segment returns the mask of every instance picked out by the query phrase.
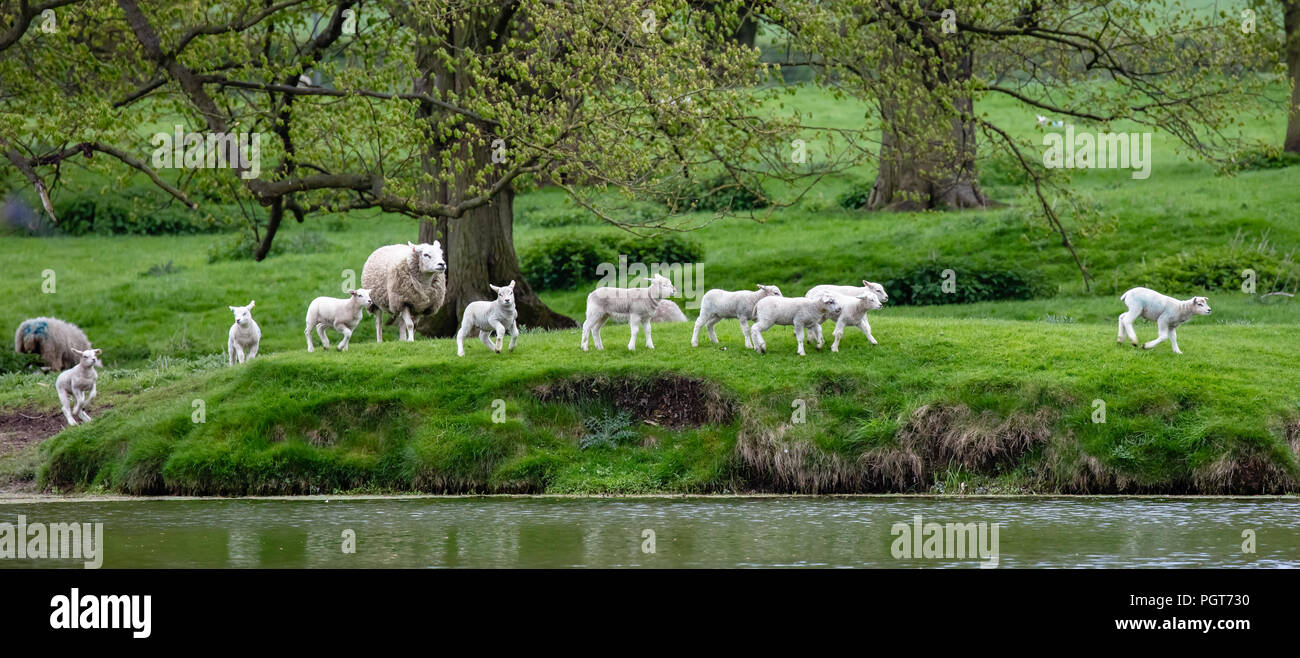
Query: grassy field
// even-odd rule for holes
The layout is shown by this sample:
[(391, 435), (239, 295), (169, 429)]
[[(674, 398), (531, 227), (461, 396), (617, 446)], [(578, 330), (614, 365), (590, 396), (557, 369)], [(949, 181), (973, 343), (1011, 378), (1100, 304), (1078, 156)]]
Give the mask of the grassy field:
[[(1293, 167), (1218, 177), (1158, 133), (1151, 179), (1132, 181), (1124, 171), (1076, 171), (1073, 186), (1094, 212), (1069, 226), (1096, 281), (1085, 294), (1077, 270), (1032, 206), (989, 165), (988, 190), (1008, 206), (983, 212), (880, 214), (840, 209), (838, 196), (870, 183), (869, 167), (824, 180), (798, 205), (749, 218), (721, 219), (690, 235), (704, 247), (704, 288), (776, 284), (792, 296), (817, 283), (880, 280), (921, 263), (956, 268), (993, 264), (1028, 271), (1043, 284), (1037, 299), (940, 306), (889, 306), (871, 315), (879, 347), (850, 332), (839, 354), (813, 350), (800, 359), (788, 328), (773, 328), (766, 357), (744, 350), (735, 322), (718, 325), (724, 348), (689, 348), (690, 325), (657, 325), (654, 350), (626, 351), (626, 326), (607, 326), (605, 353), (580, 353), (577, 331), (526, 333), (514, 354), (492, 355), (475, 342), (459, 360), (449, 339), (375, 345), (367, 317), (349, 353), (306, 354), (301, 320), (313, 296), (334, 295), (375, 246), (413, 238), (410, 220), (366, 215), (288, 225), (279, 239), (307, 246), (264, 261), (208, 262), (207, 248), (229, 236), (0, 238), (1, 282), (12, 293), (0, 316), (6, 328), (38, 314), (77, 322), (106, 353), (94, 423), (0, 452), (0, 479), (59, 490), (218, 494), (368, 491), (628, 493), (754, 491), (952, 491), (955, 487), (1000, 492), (1275, 492), (1300, 490), (1300, 375), (1294, 365), (1300, 306), (1239, 293), (1211, 292), (1214, 313), (1179, 330), (1184, 356), (1115, 346), (1118, 293), (1156, 274), (1231, 253), (1233, 266), (1275, 265), (1300, 243), (1300, 171)], [(613, 233), (615, 228), (591, 224), (545, 228), (539, 218), (564, 210), (563, 193), (547, 188), (517, 198), (516, 246), (522, 253), (551, 235)], [(54, 418), (53, 374), (0, 374), (0, 412), (7, 427), (26, 417)], [(232, 317), (226, 307), (252, 300), (265, 337), (258, 360), (229, 369), (220, 355)], [(821, 122), (850, 121), (861, 108), (831, 102), (819, 91), (802, 91), (795, 99)], [(992, 100), (979, 109), (1032, 133), (1034, 112)], [(552, 308), (580, 318), (587, 287), (543, 293)], [(603, 434), (625, 436), (616, 446), (580, 447), (603, 420)], [(1282, 135), (1281, 115), (1249, 128), (1262, 137)], [(54, 272), (55, 292), (42, 293), (48, 269)], [(1154, 326), (1139, 324), (1140, 339), (1153, 337)], [(1095, 422), (1099, 400), (1105, 405), (1105, 423)], [(1184, 297), (1200, 290), (1166, 290)]]

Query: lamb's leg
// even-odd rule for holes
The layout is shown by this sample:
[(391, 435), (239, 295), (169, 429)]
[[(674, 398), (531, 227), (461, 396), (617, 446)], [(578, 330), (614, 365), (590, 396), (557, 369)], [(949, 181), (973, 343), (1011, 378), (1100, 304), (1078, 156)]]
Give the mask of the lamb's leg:
[(460, 329), (458, 330), (456, 338), (457, 348), (457, 355), (461, 357), (465, 356), (464, 345), (464, 340), (468, 335), (471, 327), (467, 324), (463, 323)]
[(649, 349), (654, 349), (654, 345), (652, 339), (652, 328), (653, 316), (647, 316), (643, 322), (646, 346)]
[(353, 332), (351, 329), (344, 325), (337, 327), (338, 331), (343, 334), (343, 337), (339, 343), (338, 348), (339, 351), (347, 351), (350, 342), (350, 338)]
[(91, 390), (84, 396), (79, 405), (78, 417), (84, 422), (90, 421), (91, 417), (86, 413), (86, 409), (90, 401), (95, 397), (97, 390), (97, 386), (93, 384)]
[(590, 315), (584, 319), (581, 337), (580, 346), (583, 352), (588, 351), (589, 336), (591, 336), (594, 323), (593, 319)]
[(478, 330), (478, 337), (481, 343), (482, 343), (490, 350), (495, 350), (495, 346), (493, 344), (490, 339), (491, 334), (487, 331), (483, 330)]
[(1158, 328), (1158, 335), (1156, 339), (1149, 341), (1143, 345), (1143, 349), (1151, 349), (1168, 338), (1169, 332), (1168, 322), (1164, 318), (1160, 318), (1157, 322)]
[(492, 346), (493, 351), (499, 354), (502, 350), (504, 346), (505, 336), (505, 326), (499, 321), (494, 320), (490, 322), (496, 337), (496, 344)]
[(312, 338), (312, 327), (310, 323), (308, 323), (304, 331), (305, 336), (307, 345), (307, 350), (309, 353), (314, 352), (314, 348)]
[(376, 309), (374, 315), (376, 331), (376, 339), (377, 343), (382, 343), (382, 320), (383, 310)]
[(641, 322), (639, 315), (633, 314), (629, 316), (629, 324), (631, 337), (627, 348), (631, 351), (635, 351), (635, 347), (638, 330), (638, 327)]
[(603, 350), (603, 343), (601, 334), (604, 324), (608, 321), (608, 316), (601, 316), (596, 320), (592, 330), (592, 335), (597, 350)]
[(797, 343), (797, 354), (801, 356), (806, 356), (804, 347), (806, 330), (805, 327), (796, 324), (795, 329), (795, 335)]
[(701, 328), (706, 324), (707, 319), (705, 314), (701, 313), (694, 325), (691, 343), (692, 347), (698, 347), (699, 343), (699, 336)]
[(410, 309), (406, 307), (403, 307), (401, 315), (401, 321), (405, 330), (405, 336), (404, 340), (408, 342), (414, 342), (414, 322), (411, 316)]
[(517, 321), (512, 321), (512, 324), (510, 328), (510, 333), (511, 337), (510, 341), (509, 350), (512, 352), (515, 348), (519, 332), (518, 328)]
[(70, 426), (76, 426), (77, 422), (70, 411), (69, 399), (66, 391), (62, 387), (58, 387), (57, 392), (60, 402), (61, 408)]
[(330, 344), (328, 338), (327, 333), (323, 325), (319, 324), (316, 327), (316, 329), (321, 341), (324, 349), (328, 350), (330, 348)]
[(831, 350), (834, 354), (838, 352), (838, 347), (844, 334), (845, 326), (843, 315), (839, 320), (837, 320), (835, 328), (833, 332), (833, 340)]
[(1128, 338), (1132, 345), (1136, 347), (1139, 343), (1134, 328), (1134, 322), (1137, 318), (1136, 314), (1129, 312), (1123, 319), (1125, 331)]
[(1173, 352), (1176, 354), (1182, 354), (1177, 342), (1176, 327), (1170, 327), (1169, 332), (1169, 338), (1172, 348)]
[(258, 343), (254, 343), (249, 350), (247, 355), (247, 359), (250, 360), (256, 357), (258, 350), (260, 346), (260, 340)]
[(85, 394), (79, 390), (74, 389), (73, 394), (75, 398), (75, 404), (72, 410), (72, 414), (79, 417), (81, 416), (85, 398)]
[(245, 353), (241, 345), (237, 341), (233, 346), (238, 363), (243, 364), (245, 361)]
[(773, 325), (770, 321), (759, 320), (751, 326), (750, 333), (753, 349), (762, 354), (766, 354), (766, 344), (761, 334)]
[[(745, 317), (737, 316), (738, 322), (742, 330), (742, 334), (744, 338), (746, 349), (752, 349), (752, 341), (749, 332), (749, 323)], [(710, 333), (712, 333), (712, 327), (710, 327)], [(717, 343), (716, 336), (714, 342)]]
[(233, 366), (235, 363), (235, 350), (233, 341), (228, 341), (227, 350), (229, 365)]
[(870, 325), (864, 312), (860, 325), (859, 325), (871, 345), (878, 345), (878, 343), (872, 334)]
[(810, 330), (817, 343), (817, 349), (822, 349), (824, 345), (821, 323), (817, 322), (816, 324), (812, 325), (812, 329)]
[(1125, 338), (1126, 329), (1125, 324), (1125, 319), (1127, 315), (1127, 312), (1119, 314), (1118, 318), (1117, 327), (1117, 344), (1122, 344)]

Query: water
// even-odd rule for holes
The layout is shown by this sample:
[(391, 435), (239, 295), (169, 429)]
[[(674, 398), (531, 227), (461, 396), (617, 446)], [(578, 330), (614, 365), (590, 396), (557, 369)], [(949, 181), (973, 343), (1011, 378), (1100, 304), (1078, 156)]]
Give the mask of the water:
[[(162, 568), (601, 567), (979, 567), (980, 558), (895, 558), (890, 550), (901, 537), (890, 532), (894, 524), (912, 525), (915, 514), (925, 523), (986, 523), (986, 548), (993, 523), (998, 523), (998, 567), (1300, 567), (1300, 501), (1295, 499), (1093, 498), (975, 499), (889, 497), (699, 498), (614, 499), (482, 498), (149, 500), (21, 503), (0, 504), (0, 523), (14, 524), (24, 514), (27, 523), (104, 523), (104, 567)], [(0, 560), (0, 567), (81, 567), (82, 560)], [(1256, 553), (1243, 553), (1243, 531), (1254, 530)], [(355, 532), (356, 550), (351, 555), (342, 551), (345, 531)], [(654, 532), (654, 553), (643, 552), (649, 547), (646, 529)]]

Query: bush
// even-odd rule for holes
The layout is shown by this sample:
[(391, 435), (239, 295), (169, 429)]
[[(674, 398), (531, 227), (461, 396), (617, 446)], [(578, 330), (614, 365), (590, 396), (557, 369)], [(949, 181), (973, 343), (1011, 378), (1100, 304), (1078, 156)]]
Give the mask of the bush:
[(680, 185), (663, 200), (666, 204), (680, 211), (747, 211), (765, 208), (769, 205), (767, 199), (759, 192), (737, 182), (729, 176), (720, 175), (709, 179), (691, 179)]
[(837, 202), (840, 207), (852, 210), (861, 209), (865, 207), (869, 199), (874, 183), (858, 183), (853, 186), (838, 198)]
[(1187, 251), (1149, 262), (1127, 281), (1125, 287), (1144, 286), (1174, 296), (1193, 291), (1240, 291), (1244, 280), (1243, 271), (1249, 269), (1256, 273), (1257, 290), (1261, 293), (1273, 291), (1273, 287), (1293, 284), (1300, 272), (1295, 262), (1255, 250), (1218, 247)]
[(39, 354), (21, 354), (6, 350), (0, 350), (0, 374), (28, 371), (38, 371), (44, 364)]
[(157, 210), (143, 209), (144, 203), (134, 205), (115, 198), (78, 197), (69, 201), (60, 202), (54, 210), (59, 219), (59, 228), (64, 234), (78, 236), (93, 234), (104, 235), (169, 235), (206, 233), (224, 230), (228, 227), (219, 223), (210, 215), (201, 215), (176, 204)]
[[(990, 266), (946, 267), (936, 263), (926, 263), (908, 269), (882, 282), (892, 302), (904, 305), (935, 305), (1033, 298), (1044, 288), (1036, 276), (1026, 271), (998, 269)], [(950, 293), (943, 291), (944, 274), (947, 269), (953, 270), (955, 289)]]
[(521, 257), (521, 271), (533, 288), (540, 290), (571, 289), (579, 284), (598, 279), (597, 269), (603, 263), (617, 264), (620, 255), (626, 255), (629, 263), (695, 263), (703, 260), (703, 249), (698, 243), (679, 234), (669, 234), (657, 237), (642, 237), (623, 234), (604, 236), (588, 236), (566, 235), (551, 238), (537, 244)]
[(579, 283), (596, 278), (596, 270), (601, 263), (616, 262), (617, 254), (604, 239), (593, 236), (580, 237), (575, 235), (563, 235), (548, 239), (537, 244), (526, 252), (521, 259), (521, 272), (534, 289), (544, 290), (573, 288)]
[(996, 154), (981, 163), (979, 169), (979, 176), (980, 184), (986, 186), (1020, 186), (1029, 184), (1031, 180), (1029, 173), (1025, 171), (1024, 167), (1014, 155), (999, 150)]
[(1240, 152), (1233, 157), (1232, 163), (1225, 168), (1234, 171), (1263, 170), (1284, 168), (1300, 164), (1300, 154), (1292, 153), (1273, 148), (1266, 147)]

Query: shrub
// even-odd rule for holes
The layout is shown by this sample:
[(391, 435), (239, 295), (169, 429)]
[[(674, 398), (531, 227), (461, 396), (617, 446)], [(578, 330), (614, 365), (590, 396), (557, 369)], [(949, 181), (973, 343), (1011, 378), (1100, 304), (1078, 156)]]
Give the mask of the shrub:
[(1249, 269), (1256, 273), (1257, 290), (1262, 293), (1293, 284), (1300, 272), (1295, 262), (1266, 252), (1234, 249), (1229, 246), (1186, 251), (1167, 257), (1148, 262), (1126, 281), (1125, 289), (1135, 286), (1144, 286), (1174, 296), (1193, 291), (1240, 291), (1244, 280), (1243, 271)]
[(551, 238), (536, 244), (521, 257), (521, 271), (532, 287), (541, 290), (571, 289), (581, 283), (598, 279), (598, 266), (604, 263), (617, 264), (619, 255), (626, 255), (629, 263), (638, 262), (648, 265), (655, 263), (694, 263), (703, 260), (703, 249), (698, 243), (679, 234), (669, 234), (653, 237), (639, 237), (625, 234), (602, 236), (579, 236), (570, 234)]
[[(891, 302), (906, 305), (935, 305), (1032, 298), (1042, 290), (1043, 286), (1036, 276), (1026, 271), (1001, 269), (983, 265), (948, 267), (935, 263), (926, 263), (913, 267), (886, 279), (883, 284), (890, 296)], [(947, 278), (943, 273), (949, 269), (953, 270), (955, 287), (953, 293), (944, 292), (942, 285)]]
[(584, 450), (594, 447), (607, 447), (611, 449), (617, 448), (619, 444), (626, 442), (637, 437), (637, 433), (631, 429), (632, 421), (630, 413), (624, 410), (620, 410), (612, 415), (606, 410), (600, 417), (591, 416), (583, 419), (584, 425), (589, 432), (580, 439), (580, 448)]
[(0, 374), (27, 371), (38, 371), (43, 366), (43, 362), (39, 354), (21, 354), (12, 352), (8, 350), (0, 350)]
[(1232, 171), (1242, 171), (1276, 169), (1284, 168), (1300, 164), (1300, 154), (1292, 153), (1275, 148), (1264, 147), (1245, 151), (1236, 154), (1226, 169)]
[(664, 200), (666, 204), (679, 211), (745, 211), (765, 208), (769, 205), (767, 199), (758, 191), (740, 183), (725, 174), (707, 179), (692, 178), (677, 186)]
[(59, 228), (64, 234), (78, 236), (91, 234), (106, 235), (164, 235), (205, 233), (226, 230), (226, 226), (219, 223), (209, 214), (199, 214), (175, 204), (159, 209), (149, 209), (144, 201), (134, 204), (114, 198), (100, 197), (79, 197), (68, 201), (61, 202), (54, 208), (59, 220)]
[(853, 210), (864, 208), (868, 201), (873, 187), (873, 183), (863, 183), (861, 182), (856, 184), (838, 198), (837, 202), (840, 207)]

